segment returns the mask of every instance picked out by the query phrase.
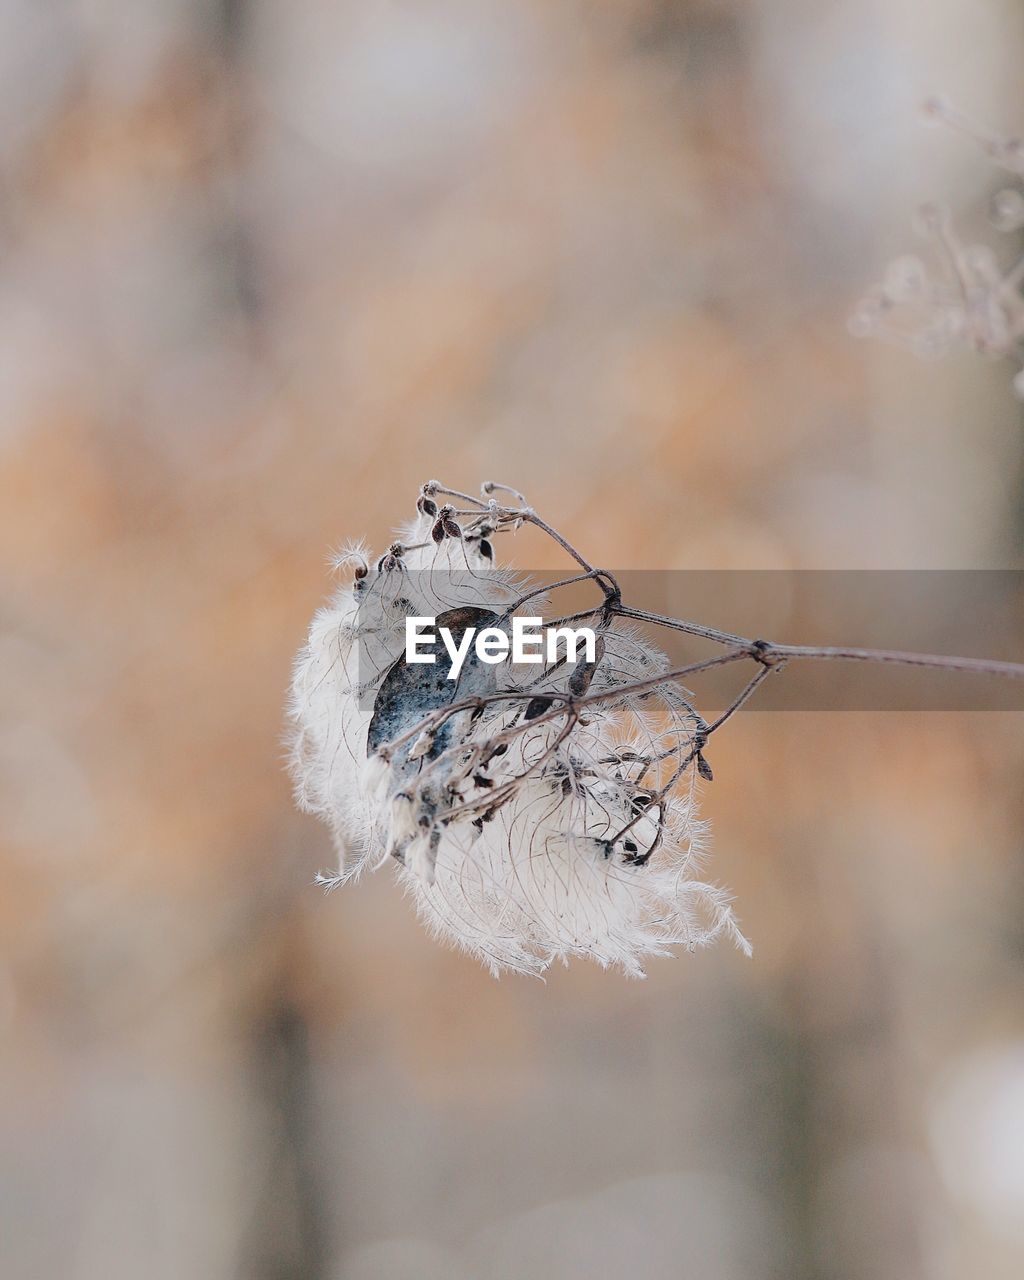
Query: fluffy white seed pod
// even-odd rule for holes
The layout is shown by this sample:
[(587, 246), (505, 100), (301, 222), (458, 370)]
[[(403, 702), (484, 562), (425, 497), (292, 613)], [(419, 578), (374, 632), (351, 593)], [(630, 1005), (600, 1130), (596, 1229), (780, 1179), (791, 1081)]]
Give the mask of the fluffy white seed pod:
[[(491, 970), (540, 974), (554, 961), (580, 955), (642, 977), (644, 959), (680, 944), (693, 949), (725, 933), (747, 951), (724, 892), (696, 877), (704, 831), (698, 817), (691, 769), (682, 790), (662, 795), (656, 784), (660, 759), (674, 764), (690, 750), (699, 720), (675, 685), (660, 687), (654, 700), (616, 691), (666, 671), (667, 661), (630, 628), (608, 630), (587, 692), (598, 696), (579, 716), (544, 695), (565, 691), (566, 668), (544, 672), (467, 665), (454, 689), (432, 686), (434, 668), (404, 666), (405, 616), (438, 616), (457, 609), (500, 618), (526, 587), (492, 564), (491, 534), (511, 524), (482, 518), (455, 537), (428, 501), (426, 507), (377, 563), (361, 548), (352, 558), (357, 574), (315, 618), (295, 667), (290, 708), (293, 731), (291, 765), (299, 805), (323, 818), (333, 833), (340, 869), (324, 883), (339, 884), (370, 865), (392, 862), (430, 932), (480, 958)], [(448, 716), (437, 709), (469, 695), (480, 704)], [(529, 694), (497, 698), (529, 680)]]

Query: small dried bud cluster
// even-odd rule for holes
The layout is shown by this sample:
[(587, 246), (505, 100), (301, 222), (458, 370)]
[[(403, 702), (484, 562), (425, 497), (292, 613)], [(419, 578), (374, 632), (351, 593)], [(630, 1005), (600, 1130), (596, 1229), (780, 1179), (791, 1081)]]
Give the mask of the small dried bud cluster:
[[(695, 810), (696, 776), (711, 777), (703, 753), (708, 729), (674, 679), (663, 680), (667, 660), (609, 609), (594, 609), (600, 635), (595, 662), (520, 665), (467, 660), (453, 683), (435, 666), (405, 663), (405, 617), (430, 614), (457, 634), (470, 626), (507, 627), (523, 604), (536, 613), (541, 591), (494, 565), (494, 539), (529, 520), (546, 528), (514, 490), (512, 505), (500, 505), (487, 485), (482, 499), (453, 494), (432, 481), (420, 492), (415, 519), (374, 564), (363, 547), (348, 548), (336, 562), (354, 566), (354, 576), (316, 616), (295, 668), (290, 711), (293, 727), (291, 764), (299, 804), (327, 821), (339, 854), (339, 869), (322, 882), (339, 885), (367, 868), (392, 863), (430, 930), (480, 958), (492, 970), (539, 974), (554, 961), (581, 955), (641, 977), (643, 960), (679, 944), (693, 949), (725, 933), (747, 951), (724, 891), (695, 878), (703, 829)], [(610, 597), (612, 590), (595, 569), (591, 576)]]
[[(946, 208), (930, 203), (918, 211), (917, 230), (933, 245), (934, 270), (917, 256), (903, 256), (890, 264), (881, 282), (868, 291), (850, 318), (849, 329), (857, 337), (879, 337), (902, 344), (923, 358), (938, 358), (959, 347), (998, 357), (1011, 357), (1024, 362), (1024, 255), (1008, 266), (1001, 265), (996, 251), (987, 243), (965, 243), (956, 232)], [(937, 97), (924, 103), (926, 117), (969, 136), (999, 169), (1018, 178), (1024, 176), (1024, 139), (987, 133)], [(1010, 234), (1024, 229), (1024, 192), (1016, 185), (998, 190), (992, 201), (989, 218), (995, 230)], [(1014, 379), (1015, 392), (1024, 399), (1024, 369)]]

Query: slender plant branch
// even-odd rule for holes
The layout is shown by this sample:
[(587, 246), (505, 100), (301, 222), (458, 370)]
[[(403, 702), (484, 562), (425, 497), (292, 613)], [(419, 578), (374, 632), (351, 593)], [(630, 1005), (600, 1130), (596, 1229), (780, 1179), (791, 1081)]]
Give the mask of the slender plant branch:
[[(504, 507), (493, 504), (488, 510), (499, 526), (522, 522), (533, 524), (553, 540), (584, 569), (584, 573), (565, 582), (574, 582), (594, 578), (605, 593), (605, 611), (610, 614), (682, 632), (732, 648), (741, 649), (750, 657), (765, 666), (776, 666), (790, 660), (870, 662), (949, 670), (1024, 680), (1024, 664), (987, 659), (841, 646), (814, 646), (777, 643), (769, 640), (749, 638), (716, 628), (643, 609), (623, 602), (615, 575), (591, 565), (576, 547), (528, 506)], [(432, 483), (432, 492), (442, 492), (461, 498), (468, 496)], [(507, 487), (490, 482), (484, 486), (487, 493), (497, 489), (517, 493)]]
[[(652, 809), (663, 815), (668, 797), (685, 771), (695, 762), (699, 774), (709, 781), (713, 775), (703, 753), (712, 735), (747, 703), (767, 679), (793, 661), (874, 663), (1024, 680), (1024, 664), (980, 658), (854, 647), (786, 644), (738, 634), (626, 604), (614, 574), (594, 566), (560, 533), (528, 506), (518, 491), (491, 482), (483, 487), (487, 502), (433, 481), (423, 486), (423, 497), (445, 496), (471, 505), (460, 510), (446, 505), (436, 513), (444, 535), (470, 541), (531, 523), (563, 549), (582, 571), (551, 584), (522, 592), (503, 612), (503, 620), (536, 596), (591, 580), (602, 590), (603, 602), (595, 607), (557, 620), (558, 624), (599, 616), (602, 631), (609, 632), (616, 617), (688, 634), (722, 646), (724, 652), (643, 678), (581, 691), (537, 690), (535, 685), (468, 696), (436, 709), (379, 750), (387, 760), (405, 744), (425, 734), (432, 739), (449, 719), (462, 713), (480, 714), (488, 707), (507, 702), (515, 721), (489, 734), (485, 747), (476, 744), (466, 757), (466, 742), (459, 740), (420, 765), (420, 783), (463, 757), (460, 777), (486, 766), (491, 758), (515, 739), (549, 725), (556, 732), (539, 757), (525, 769), (479, 798), (461, 801), (448, 811), (449, 818), (470, 810), (486, 814), (500, 807), (524, 779), (537, 773), (581, 720), (581, 713), (604, 704), (625, 705), (632, 699), (643, 699), (693, 674), (744, 661), (754, 662), (758, 668), (725, 710), (710, 724), (690, 707), (693, 725), (684, 744), (638, 759), (644, 766), (636, 785), (653, 766), (676, 756), (677, 762), (669, 777), (608, 844), (618, 842)], [(505, 507), (489, 496), (497, 490), (512, 495), (520, 505)], [(649, 858), (661, 837), (664, 818), (659, 818), (659, 834), (649, 849), (633, 856), (640, 863)], [(451, 527), (456, 516), (467, 523)]]
[(782, 644), (761, 639), (751, 639), (623, 604), (612, 607), (612, 611), (620, 616), (687, 633), (724, 645), (743, 647), (751, 657), (765, 665), (775, 665), (791, 660), (868, 662), (941, 669), (1019, 679), (1024, 678), (1024, 664), (987, 659), (868, 648)]

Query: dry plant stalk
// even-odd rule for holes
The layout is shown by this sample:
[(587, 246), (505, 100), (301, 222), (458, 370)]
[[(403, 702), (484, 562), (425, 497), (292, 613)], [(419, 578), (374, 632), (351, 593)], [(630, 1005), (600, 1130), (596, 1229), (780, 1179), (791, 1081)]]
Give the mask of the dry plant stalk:
[[(707, 834), (697, 812), (697, 784), (713, 777), (705, 754), (709, 740), (766, 680), (795, 660), (884, 662), (1024, 678), (1024, 664), (886, 651), (787, 645), (745, 637), (631, 607), (612, 574), (594, 566), (514, 490), (488, 482), (479, 499), (432, 481), (422, 487), (415, 519), (373, 566), (364, 546), (349, 547), (335, 562), (355, 568), (353, 577), (316, 616), (296, 664), (291, 697), (291, 767), (299, 805), (330, 825), (340, 868), (319, 881), (332, 887), (391, 861), (429, 929), (479, 958), (494, 972), (542, 973), (553, 961), (579, 955), (642, 977), (644, 959), (680, 945), (693, 949), (724, 935), (749, 954), (726, 892), (698, 876)], [(455, 682), (404, 661), (406, 616), (434, 616), (454, 633), (476, 624), (503, 626), (568, 585), (593, 581), (600, 597), (591, 609), (556, 622), (591, 620), (599, 641), (595, 662), (570, 666), (561, 660), (534, 666), (466, 664)], [(527, 524), (539, 528), (575, 562), (574, 573), (542, 589), (494, 565), (494, 539)], [(748, 664), (753, 674), (730, 706), (711, 723), (698, 714), (681, 682), (689, 675), (724, 664)], [(640, 635), (636, 622), (674, 629), (715, 642), (720, 653), (675, 669)]]

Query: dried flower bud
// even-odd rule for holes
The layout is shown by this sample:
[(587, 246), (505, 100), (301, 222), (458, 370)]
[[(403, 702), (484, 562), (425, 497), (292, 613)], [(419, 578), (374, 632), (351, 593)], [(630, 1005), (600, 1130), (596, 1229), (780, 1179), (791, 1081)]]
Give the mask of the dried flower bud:
[(598, 636), (595, 645), (595, 659), (594, 663), (579, 662), (569, 677), (568, 686), (569, 692), (575, 697), (582, 696), (590, 686), (605, 652), (605, 645), (603, 636)]

